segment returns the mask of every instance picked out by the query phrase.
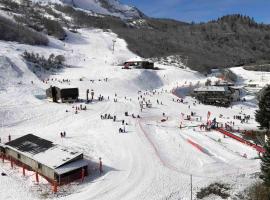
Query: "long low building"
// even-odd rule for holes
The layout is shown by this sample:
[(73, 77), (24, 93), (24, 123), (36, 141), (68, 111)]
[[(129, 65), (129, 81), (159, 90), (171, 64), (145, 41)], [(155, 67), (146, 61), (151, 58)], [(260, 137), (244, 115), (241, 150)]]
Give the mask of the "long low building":
[(126, 67), (133, 66), (134, 68), (143, 69), (155, 69), (154, 64), (153, 62), (145, 61), (128, 61), (124, 63), (125, 68)]
[(87, 175), (88, 166), (88, 162), (83, 157), (83, 153), (64, 147), (47, 140), (41, 138), (32, 134), (28, 134), (17, 139), (11, 141), (5, 144), (4, 148), (5, 156), (17, 163), (26, 167), (36, 172), (51, 182), (56, 182), (60, 185), (64, 184), (69, 183), (82, 177), (82, 171), (84, 171), (84, 175)]
[(233, 92), (227, 87), (223, 86), (222, 87), (218, 86), (204, 86), (206, 87), (202, 87), (194, 89), (193, 94), (199, 101), (205, 104), (215, 105), (222, 106), (226, 106), (226, 107), (230, 105), (234, 98), (233, 96)]

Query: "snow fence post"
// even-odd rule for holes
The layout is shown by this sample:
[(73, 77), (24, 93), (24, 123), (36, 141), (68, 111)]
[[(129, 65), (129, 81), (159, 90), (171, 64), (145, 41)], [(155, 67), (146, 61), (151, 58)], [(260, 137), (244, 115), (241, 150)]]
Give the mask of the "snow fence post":
[(11, 167), (13, 170), (13, 162), (12, 158), (10, 158)]
[(85, 181), (84, 180), (85, 174), (85, 170), (86, 169), (82, 168), (81, 175), (81, 182)]
[(25, 176), (25, 165), (22, 166), (23, 172), (23, 176)]
[(36, 182), (39, 183), (39, 178), (37, 170), (35, 175), (36, 179)]
[(55, 180), (53, 180), (52, 187), (52, 191), (55, 193), (57, 193), (57, 181)]
[(103, 173), (103, 169), (101, 157), (99, 159), (99, 169), (101, 175)]

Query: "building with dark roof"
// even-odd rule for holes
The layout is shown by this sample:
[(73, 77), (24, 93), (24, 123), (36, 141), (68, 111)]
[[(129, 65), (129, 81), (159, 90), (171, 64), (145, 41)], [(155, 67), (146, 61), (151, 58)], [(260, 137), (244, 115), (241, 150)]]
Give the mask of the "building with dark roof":
[(79, 89), (77, 88), (63, 88), (52, 86), (46, 90), (46, 96), (53, 99), (53, 102), (57, 102), (59, 100), (64, 103), (67, 102), (74, 102), (78, 100), (79, 94)]
[(154, 68), (154, 64), (153, 62), (145, 61), (128, 61), (124, 63), (125, 68), (126, 67), (133, 66), (134, 68), (141, 69), (156, 69)]
[(231, 91), (228, 87), (210, 86), (204, 86), (206, 87), (201, 87), (194, 89), (193, 94), (193, 96), (201, 102), (205, 104), (213, 105), (222, 106), (228, 107), (231, 103), (233, 100), (232, 92)]
[(68, 183), (80, 178), (81, 178), (82, 170), (84, 170), (84, 174), (87, 175), (88, 162), (83, 158), (83, 153), (61, 146), (52, 142), (39, 137), (32, 134), (28, 134), (5, 144), (5, 156), (19, 164), (24, 166), (29, 169), (34, 171), (41, 175), (49, 181), (52, 182), (56, 181), (59, 185)]

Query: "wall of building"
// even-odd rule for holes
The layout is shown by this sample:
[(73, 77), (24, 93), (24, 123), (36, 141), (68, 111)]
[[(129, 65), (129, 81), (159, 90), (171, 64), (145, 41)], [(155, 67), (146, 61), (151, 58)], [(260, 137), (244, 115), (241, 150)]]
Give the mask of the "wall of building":
[[(34, 171), (36, 171), (42, 175), (50, 179), (54, 180), (55, 176), (54, 175), (54, 170), (26, 156), (21, 154), (18, 152), (12, 149), (6, 148), (6, 156), (10, 156), (14, 159), (19, 161), (24, 164), (28, 166)], [(18, 158), (18, 153), (20, 156), (20, 158)], [(39, 163), (41, 167), (40, 169), (39, 167)]]

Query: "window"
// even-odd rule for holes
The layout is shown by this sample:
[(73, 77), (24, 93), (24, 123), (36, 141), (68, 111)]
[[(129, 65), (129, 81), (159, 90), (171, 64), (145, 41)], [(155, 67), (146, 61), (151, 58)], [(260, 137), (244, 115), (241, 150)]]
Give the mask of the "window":
[(21, 155), (19, 154), (17, 154), (17, 158), (20, 159), (21, 157)]
[(42, 166), (39, 162), (38, 165), (38, 169), (42, 169)]

